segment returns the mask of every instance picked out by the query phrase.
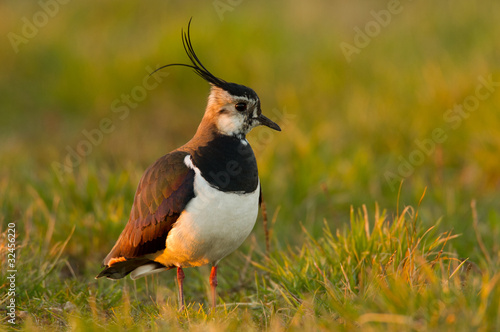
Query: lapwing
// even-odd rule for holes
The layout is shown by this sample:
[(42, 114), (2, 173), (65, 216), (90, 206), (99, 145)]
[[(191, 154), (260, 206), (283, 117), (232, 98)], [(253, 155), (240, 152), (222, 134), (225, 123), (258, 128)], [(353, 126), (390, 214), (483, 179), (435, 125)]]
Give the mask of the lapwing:
[(184, 277), (183, 268), (211, 265), (210, 279), (212, 307), (216, 307), (217, 268), (220, 261), (238, 248), (249, 235), (256, 221), (261, 194), (260, 183), (255, 155), (246, 137), (247, 133), (255, 127), (262, 125), (281, 132), (278, 125), (262, 114), (260, 100), (256, 92), (247, 86), (228, 82), (215, 76), (205, 68), (194, 51), (190, 36), (190, 21), (186, 32), (181, 31), (183, 46), (191, 64), (174, 63), (159, 68), (181, 66), (190, 68), (211, 85), (205, 113), (193, 138), (184, 145), (160, 158), (145, 171), (138, 185), (128, 222), (114, 246), (103, 262), (104, 269), (96, 278), (120, 279), (130, 274), (133, 279), (176, 268), (179, 291), (179, 307), (184, 309), (183, 281)]

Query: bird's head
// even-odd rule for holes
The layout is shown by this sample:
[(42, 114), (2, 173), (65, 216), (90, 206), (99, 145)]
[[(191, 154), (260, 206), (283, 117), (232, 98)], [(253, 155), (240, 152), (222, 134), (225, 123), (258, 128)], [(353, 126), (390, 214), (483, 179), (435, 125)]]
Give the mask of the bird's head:
[(278, 131), (282, 130), (278, 125), (262, 114), (260, 99), (252, 89), (245, 86), (233, 83), (227, 83), (222, 87), (212, 85), (205, 116), (211, 119), (220, 133), (230, 136), (236, 136), (242, 138), (253, 128), (260, 125), (264, 125)]
[(156, 70), (171, 66), (182, 66), (191, 68), (201, 77), (211, 85), (211, 89), (206, 110), (204, 116), (204, 120), (213, 124), (219, 133), (230, 136), (234, 136), (242, 138), (253, 128), (260, 125), (263, 125), (275, 130), (281, 131), (280, 127), (274, 122), (262, 114), (260, 99), (254, 90), (243, 85), (228, 82), (215, 76), (205, 68), (194, 51), (190, 38), (190, 20), (188, 27), (187, 32), (182, 31), (182, 39), (185, 50), (192, 64), (186, 64), (178, 63), (166, 65), (159, 68)]

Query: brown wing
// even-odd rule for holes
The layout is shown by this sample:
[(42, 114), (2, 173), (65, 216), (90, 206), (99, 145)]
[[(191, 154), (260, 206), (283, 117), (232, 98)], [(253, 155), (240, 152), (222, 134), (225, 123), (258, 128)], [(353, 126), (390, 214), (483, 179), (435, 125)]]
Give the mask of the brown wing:
[(187, 152), (175, 151), (162, 157), (146, 170), (138, 186), (129, 220), (112, 250), (103, 261), (104, 265), (108, 266), (118, 262), (154, 253), (165, 248), (167, 235), (186, 205), (194, 196), (193, 184), (194, 180), (194, 171), (186, 167), (184, 160)]

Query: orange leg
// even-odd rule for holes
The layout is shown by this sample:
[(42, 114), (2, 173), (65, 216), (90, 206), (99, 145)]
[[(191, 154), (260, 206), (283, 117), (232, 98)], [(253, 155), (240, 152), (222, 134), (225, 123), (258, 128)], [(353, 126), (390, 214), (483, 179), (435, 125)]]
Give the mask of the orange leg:
[(179, 307), (181, 311), (184, 310), (184, 304), (183, 285), (183, 281), (185, 277), (184, 273), (181, 267), (178, 267), (177, 270), (177, 278), (179, 290)]
[(217, 298), (216, 287), (218, 285), (217, 278), (217, 266), (212, 266), (210, 277), (210, 281), (212, 300), (212, 308), (215, 309), (216, 307)]

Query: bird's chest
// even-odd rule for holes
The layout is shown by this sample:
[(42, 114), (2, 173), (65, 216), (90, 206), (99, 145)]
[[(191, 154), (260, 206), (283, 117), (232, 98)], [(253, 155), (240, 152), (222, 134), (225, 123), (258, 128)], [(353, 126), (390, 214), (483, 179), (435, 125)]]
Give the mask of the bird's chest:
[(184, 267), (205, 265), (211, 263), (216, 263), (239, 247), (248, 236), (253, 228), (258, 214), (258, 203), (260, 192), (260, 188), (257, 177), (257, 184), (252, 192), (224, 192), (215, 187), (203, 176), (197, 167), (193, 166), (195, 171), (194, 188), (195, 197), (188, 204), (167, 237), (166, 248), (161, 258), (163, 264), (180, 266)]
[(246, 140), (242, 140), (232, 137), (221, 136), (216, 138), (204, 146), (200, 147), (192, 153), (193, 164), (199, 169), (202, 176), (212, 186), (223, 192), (250, 193), (254, 192), (258, 184), (258, 172), (256, 160), (252, 149)]

